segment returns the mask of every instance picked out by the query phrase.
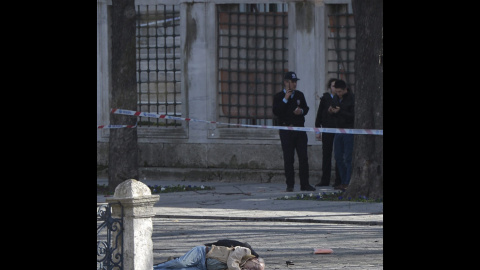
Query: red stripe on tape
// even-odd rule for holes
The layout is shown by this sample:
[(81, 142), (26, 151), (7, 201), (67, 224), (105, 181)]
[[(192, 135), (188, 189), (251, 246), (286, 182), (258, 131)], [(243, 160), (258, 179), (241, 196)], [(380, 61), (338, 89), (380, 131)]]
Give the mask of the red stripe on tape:
[[(325, 128), (293, 127), (284, 127), (274, 126), (258, 125), (236, 124), (225, 123), (214, 121), (200, 120), (196, 119), (176, 117), (172, 117), (167, 115), (161, 115), (157, 116), (147, 116), (150, 117), (155, 117), (165, 119), (171, 119), (189, 121), (202, 122), (214, 124), (219, 124), (241, 127), (259, 127), (267, 129), (279, 129), (307, 131), (311, 131), (333, 133), (363, 134), (378, 135), (383, 135), (383, 130), (358, 129), (331, 128)], [(139, 116), (143, 112), (138, 112), (126, 110), (118, 109), (120, 114), (132, 115), (131, 112), (135, 116)], [(112, 109), (112, 113), (116, 113), (117, 109)], [(148, 115), (154, 115), (150, 114), (146, 113)], [(110, 126), (107, 127), (110, 128)]]

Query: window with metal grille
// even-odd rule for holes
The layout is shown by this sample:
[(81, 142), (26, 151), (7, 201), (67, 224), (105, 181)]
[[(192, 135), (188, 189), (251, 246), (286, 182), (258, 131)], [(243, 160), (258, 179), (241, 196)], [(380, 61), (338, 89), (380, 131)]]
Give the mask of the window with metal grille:
[(329, 5), (329, 12), (328, 17), (329, 21), (328, 26), (328, 38), (327, 42), (328, 54), (328, 70), (329, 78), (336, 78), (344, 80), (349, 88), (354, 92), (355, 80), (354, 71), (355, 49), (355, 43), (356, 37), (353, 14), (348, 13), (347, 5), (341, 4), (343, 5)]
[(218, 68), (219, 90), (219, 121), (224, 122), (238, 124), (273, 125), (272, 103), (274, 94), (282, 89), (283, 75), (287, 71), (288, 63), (288, 21), (287, 4), (259, 4), (235, 5), (217, 5), (218, 36)]
[[(182, 116), (181, 84), (180, 45), (180, 14), (179, 7), (174, 5), (139, 5), (135, 8), (137, 13), (136, 26), (137, 89), (138, 97), (138, 111), (177, 116)], [(183, 125), (180, 121), (166, 119), (139, 117), (138, 126), (143, 126), (174, 127)]]

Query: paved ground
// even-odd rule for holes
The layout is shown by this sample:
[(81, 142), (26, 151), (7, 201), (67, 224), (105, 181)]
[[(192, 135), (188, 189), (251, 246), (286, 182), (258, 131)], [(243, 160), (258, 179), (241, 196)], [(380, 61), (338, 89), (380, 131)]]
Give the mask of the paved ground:
[[(285, 184), (280, 183), (226, 182), (205, 182), (153, 180), (143, 179), (144, 184), (154, 186), (179, 185), (205, 186), (216, 187), (212, 190), (192, 191), (160, 194), (160, 200), (154, 205), (155, 216), (153, 220), (154, 264), (160, 263), (170, 256), (180, 256), (194, 246), (227, 238), (248, 242), (265, 260), (267, 265), (266, 269), (383, 269), (383, 203), (342, 202), (299, 200), (278, 200), (279, 197), (310, 193), (299, 191), (297, 187), (293, 192), (285, 192)], [(313, 248), (329, 248), (333, 250), (333, 254), (313, 254)], [(332, 187), (321, 187), (312, 193), (335, 192)], [(106, 185), (107, 179), (97, 179), (97, 183)], [(105, 196), (97, 196), (97, 202), (105, 202)], [(286, 266), (286, 261), (293, 261), (294, 265)]]

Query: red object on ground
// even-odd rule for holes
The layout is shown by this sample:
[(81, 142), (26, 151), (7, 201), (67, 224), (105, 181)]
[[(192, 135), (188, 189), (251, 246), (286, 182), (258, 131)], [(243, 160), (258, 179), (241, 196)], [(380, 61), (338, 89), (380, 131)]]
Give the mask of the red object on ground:
[(314, 254), (329, 254), (334, 252), (332, 251), (334, 250), (330, 249), (314, 248)]

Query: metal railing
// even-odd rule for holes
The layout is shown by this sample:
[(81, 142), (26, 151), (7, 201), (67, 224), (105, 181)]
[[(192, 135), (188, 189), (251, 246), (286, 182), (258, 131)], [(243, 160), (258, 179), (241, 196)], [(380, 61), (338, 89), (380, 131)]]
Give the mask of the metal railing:
[(328, 58), (329, 66), (328, 68), (329, 78), (336, 78), (344, 80), (349, 88), (354, 92), (355, 78), (354, 62), (355, 60), (355, 48), (356, 40), (354, 20), (353, 14), (349, 14), (347, 10), (347, 5), (330, 5), (331, 11), (328, 16), (329, 20), (328, 28), (329, 32), (328, 43)]
[[(113, 203), (109, 204), (97, 203), (97, 270), (123, 270), (123, 206), (119, 203)], [(112, 218), (111, 204), (119, 204), (121, 211), (119, 218)]]
[(218, 36), (218, 56), (219, 108), (219, 121), (238, 124), (271, 125), (273, 121), (272, 104), (274, 94), (282, 89), (283, 72), (287, 71), (288, 61), (288, 19), (287, 4), (274, 4), (236, 5), (217, 5)]
[[(181, 84), (180, 41), (180, 11), (178, 7), (174, 5), (140, 5), (136, 6), (137, 15), (136, 24), (137, 78), (138, 108), (139, 111), (176, 116), (182, 116)], [(138, 126), (156, 126), (169, 127), (182, 126), (174, 120), (139, 117)]]

